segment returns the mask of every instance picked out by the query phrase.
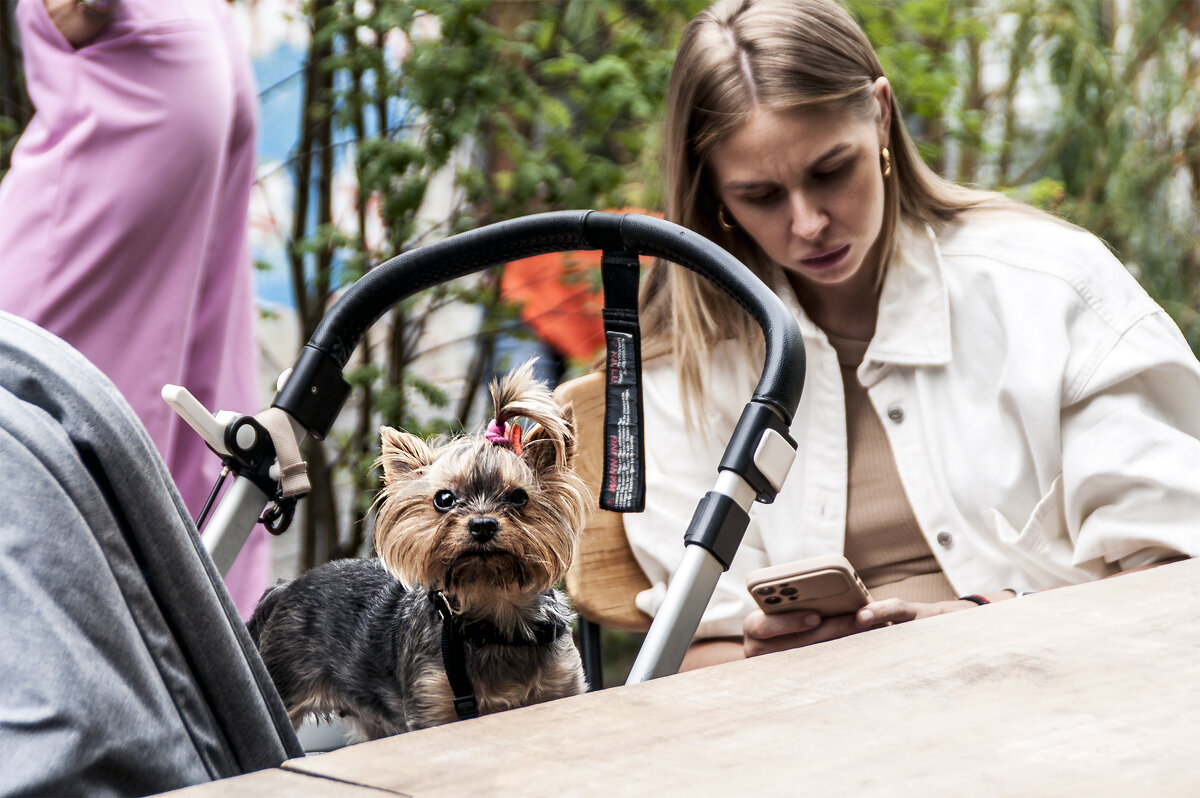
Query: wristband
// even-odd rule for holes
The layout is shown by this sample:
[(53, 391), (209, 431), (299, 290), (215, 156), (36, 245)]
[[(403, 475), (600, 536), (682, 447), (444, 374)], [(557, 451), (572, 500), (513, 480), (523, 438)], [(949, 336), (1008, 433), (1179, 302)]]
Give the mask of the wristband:
[(958, 600), (968, 601), (981, 606), (992, 603), (989, 600), (981, 595), (975, 594), (960, 596)]

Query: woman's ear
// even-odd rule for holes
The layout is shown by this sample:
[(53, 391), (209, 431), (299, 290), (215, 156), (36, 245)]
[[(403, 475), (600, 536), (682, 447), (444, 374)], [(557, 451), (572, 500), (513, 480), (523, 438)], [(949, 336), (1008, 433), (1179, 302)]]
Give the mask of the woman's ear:
[(877, 129), (881, 147), (890, 147), (890, 127), (892, 107), (892, 95), (889, 82), (886, 77), (881, 76), (874, 81), (872, 92), (878, 107), (877, 120)]

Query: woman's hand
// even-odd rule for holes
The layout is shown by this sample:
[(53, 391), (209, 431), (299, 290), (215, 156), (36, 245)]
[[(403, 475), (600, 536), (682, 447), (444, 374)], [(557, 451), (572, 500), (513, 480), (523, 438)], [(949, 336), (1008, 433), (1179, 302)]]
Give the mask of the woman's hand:
[(977, 607), (975, 603), (963, 600), (928, 603), (907, 602), (900, 599), (887, 599), (869, 603), (856, 613), (825, 618), (815, 613), (804, 611), (786, 612), (767, 615), (758, 609), (746, 617), (743, 626), (743, 646), (746, 657), (795, 648), (838, 638), (879, 627)]
[(73, 47), (78, 48), (94, 39), (107, 27), (115, 12), (118, 2), (111, 0), (87, 8), (76, 0), (42, 0), (51, 19), (62, 35)]

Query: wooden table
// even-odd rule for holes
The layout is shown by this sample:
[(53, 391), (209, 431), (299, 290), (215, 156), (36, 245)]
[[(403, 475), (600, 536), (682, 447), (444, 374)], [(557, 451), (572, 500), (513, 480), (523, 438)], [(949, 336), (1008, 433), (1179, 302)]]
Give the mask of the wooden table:
[(1187, 562), (866, 633), (838, 641), (475, 719), (287, 762), (280, 768), (179, 791), (186, 796), (263, 795), (368, 796), (382, 791), (409, 796), (551, 796), (672, 795), (953, 796), (1200, 795), (1200, 560)]

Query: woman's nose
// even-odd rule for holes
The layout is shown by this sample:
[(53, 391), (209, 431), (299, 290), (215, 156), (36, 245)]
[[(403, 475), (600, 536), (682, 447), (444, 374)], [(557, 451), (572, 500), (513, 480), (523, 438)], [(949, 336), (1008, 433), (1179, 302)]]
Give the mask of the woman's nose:
[(817, 204), (803, 194), (796, 192), (791, 195), (791, 228), (794, 235), (802, 239), (811, 240), (818, 238), (828, 223), (828, 216)]

